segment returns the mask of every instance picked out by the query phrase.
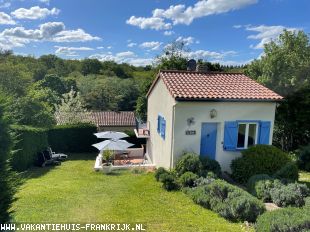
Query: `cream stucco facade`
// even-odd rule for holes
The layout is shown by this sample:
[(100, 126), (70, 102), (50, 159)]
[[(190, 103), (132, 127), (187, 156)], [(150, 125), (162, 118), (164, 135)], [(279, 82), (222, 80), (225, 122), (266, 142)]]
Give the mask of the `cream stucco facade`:
[[(148, 119), (150, 132), (150, 136), (147, 141), (147, 152), (153, 163), (158, 167), (173, 168), (180, 156), (186, 151), (200, 154), (201, 134), (202, 123), (210, 122), (215, 123), (217, 127), (215, 159), (219, 162), (223, 171), (230, 171), (230, 164), (232, 160), (240, 156), (240, 151), (227, 151), (223, 149), (224, 133), (224, 125), (226, 121), (267, 121), (271, 122), (269, 144), (271, 144), (276, 104), (275, 102), (230, 102), (226, 101), (221, 102), (201, 101), (177, 101), (172, 97), (167, 88), (161, 79), (159, 79), (148, 96)], [(166, 122), (166, 135), (164, 140), (157, 132), (157, 118), (159, 114), (165, 118)], [(213, 118), (210, 117), (210, 111), (214, 109), (217, 113), (217, 116)], [(186, 135), (185, 130), (195, 131), (194, 135)], [(190, 118), (194, 118), (194, 123), (190, 125), (186, 122)]]

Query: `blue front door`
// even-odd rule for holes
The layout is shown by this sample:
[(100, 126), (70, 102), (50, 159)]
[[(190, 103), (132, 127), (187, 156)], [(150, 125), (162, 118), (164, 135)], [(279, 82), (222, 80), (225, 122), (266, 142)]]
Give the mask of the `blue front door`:
[(216, 146), (217, 128), (217, 123), (202, 123), (201, 134), (201, 138), (200, 155), (203, 156), (207, 156), (212, 159), (215, 159), (216, 150)]

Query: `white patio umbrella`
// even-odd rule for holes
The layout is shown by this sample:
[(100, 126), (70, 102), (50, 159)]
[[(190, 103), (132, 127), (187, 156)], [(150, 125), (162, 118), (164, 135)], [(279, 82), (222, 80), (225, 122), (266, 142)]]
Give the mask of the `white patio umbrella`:
[(125, 140), (115, 140), (111, 139), (113, 140), (106, 140), (99, 143), (93, 144), (92, 146), (96, 147), (99, 151), (106, 150), (117, 150), (122, 151), (120, 150), (125, 150), (130, 147), (134, 145), (135, 144), (130, 143)]
[(122, 132), (109, 131), (105, 131), (103, 132), (95, 133), (94, 135), (98, 138), (108, 139), (112, 139), (116, 140), (127, 137), (129, 136), (127, 134)]

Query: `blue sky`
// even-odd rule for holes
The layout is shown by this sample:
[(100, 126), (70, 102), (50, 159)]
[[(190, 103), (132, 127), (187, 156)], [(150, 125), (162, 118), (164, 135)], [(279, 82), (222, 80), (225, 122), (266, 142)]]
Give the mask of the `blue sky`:
[(72, 59), (78, 59), (87, 57), (105, 60), (114, 60), (119, 63), (126, 62), (135, 65), (151, 64), (155, 56), (161, 53), (162, 49), (173, 40), (183, 40), (191, 50), (186, 55), (191, 58), (199, 58), (224, 64), (244, 64), (260, 56), (263, 51), (263, 44), (272, 39), (276, 39), (283, 29), (310, 31), (310, 0), (186, 0), (175, 0), (171, 1), (163, 0), (0, 0), (0, 49), (11, 49), (18, 54), (39, 56), (45, 54), (55, 54), (63, 58)]

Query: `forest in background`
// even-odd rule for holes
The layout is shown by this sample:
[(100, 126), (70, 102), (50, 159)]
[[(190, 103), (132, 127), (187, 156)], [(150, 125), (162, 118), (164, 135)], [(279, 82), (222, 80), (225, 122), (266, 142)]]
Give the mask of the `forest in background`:
[[(75, 94), (79, 93), (80, 108), (90, 111), (136, 111), (139, 118), (145, 121), (146, 115), (146, 102), (145, 95), (148, 89), (155, 77), (159, 69), (186, 69), (187, 58), (183, 57), (181, 53), (185, 48), (184, 43), (174, 43), (171, 47), (162, 52), (165, 54), (172, 53), (168, 56), (158, 58), (157, 64), (141, 67), (136, 67), (125, 63), (119, 64), (113, 61), (106, 61), (102, 62), (96, 59), (69, 60), (61, 58), (51, 54), (42, 56), (38, 58), (27, 56), (14, 55), (11, 51), (0, 51), (0, 86), (1, 92), (7, 100), (11, 119), (18, 124), (27, 125), (38, 127), (49, 127), (55, 125), (54, 114), (58, 105), (62, 104), (62, 99), (72, 90)], [(221, 66), (220, 64), (212, 64), (208, 62), (210, 70), (220, 71), (237, 69), (238, 67)], [(172, 56), (176, 59), (177, 63), (173, 63)]]
[[(0, 88), (1, 94), (7, 105), (6, 115), (12, 124), (27, 125), (35, 127), (51, 127), (55, 125), (54, 112), (59, 111), (135, 111), (138, 118), (142, 121), (146, 121), (146, 94), (159, 69), (186, 70), (189, 57), (183, 56), (188, 49), (182, 42), (173, 42), (164, 49), (154, 60), (153, 65), (142, 67), (136, 67), (125, 63), (119, 64), (112, 61), (106, 61), (102, 62), (96, 59), (68, 60), (60, 58), (54, 55), (44, 55), (38, 58), (15, 55), (10, 51), (0, 51)], [(274, 144), (285, 150), (293, 150), (310, 143), (310, 90), (309, 86), (310, 68), (310, 48), (308, 35), (302, 31), (296, 32), (284, 31), (278, 39), (265, 45), (264, 52), (261, 57), (244, 66), (225, 66), (201, 60), (197, 63), (205, 63), (210, 71), (237, 72), (243, 72), (255, 80), (285, 97), (284, 101), (279, 104), (277, 108), (274, 138)]]

